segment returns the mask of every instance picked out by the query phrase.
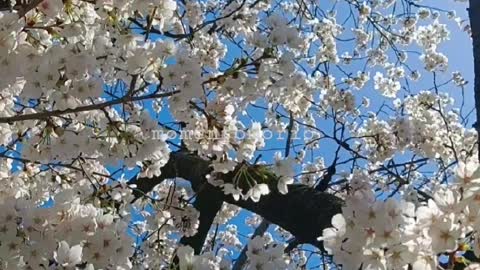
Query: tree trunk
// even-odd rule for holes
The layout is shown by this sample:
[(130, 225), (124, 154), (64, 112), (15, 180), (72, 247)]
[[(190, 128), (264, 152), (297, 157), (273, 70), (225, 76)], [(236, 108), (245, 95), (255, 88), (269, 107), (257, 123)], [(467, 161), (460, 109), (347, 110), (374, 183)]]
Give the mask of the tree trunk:
[[(468, 11), (469, 15), (472, 34), (473, 51), (474, 63), (474, 72), (475, 76), (474, 83), (474, 95), (476, 111), (476, 121), (475, 128), (478, 134), (480, 134), (480, 0), (469, 0), (469, 7)], [(478, 156), (480, 161), (480, 144), (477, 140), (478, 152)]]

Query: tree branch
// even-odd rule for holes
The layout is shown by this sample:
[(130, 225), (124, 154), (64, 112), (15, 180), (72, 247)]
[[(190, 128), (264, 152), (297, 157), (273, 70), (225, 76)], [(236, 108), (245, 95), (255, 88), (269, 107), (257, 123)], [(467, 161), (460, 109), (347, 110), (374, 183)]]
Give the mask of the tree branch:
[(133, 97), (129, 96), (125, 96), (121, 98), (102, 103), (83, 106), (78, 107), (70, 109), (63, 110), (59, 110), (47, 111), (36, 113), (31, 114), (17, 115), (9, 117), (0, 117), (0, 123), (10, 123), (28, 120), (34, 120), (45, 119), (50, 117), (63, 115), (65, 114), (81, 112), (101, 109), (115, 105), (130, 102), (166, 97), (170, 96), (179, 92), (180, 91), (172, 91), (172, 92), (157, 94), (153, 94), (142, 96)]
[[(261, 216), (270, 222), (279, 226), (288, 231), (301, 243), (308, 243), (319, 247), (322, 245), (316, 240), (322, 233), (323, 229), (331, 226), (331, 219), (335, 214), (340, 213), (343, 202), (340, 198), (328, 193), (318, 191), (308, 186), (295, 184), (288, 187), (289, 192), (284, 195), (273, 189), (269, 194), (264, 196), (256, 203), (250, 200), (240, 200), (236, 201), (232, 196), (223, 194), (223, 192), (220, 188), (212, 186), (205, 181), (205, 175), (211, 172), (210, 162), (190, 153), (180, 151), (171, 153), (169, 160), (166, 165), (162, 168), (162, 173), (160, 177), (152, 178), (137, 178), (130, 183), (138, 185), (135, 194), (137, 197), (152, 190), (154, 186), (160, 183), (165, 179), (180, 177), (190, 182), (193, 189), (198, 192), (202, 185), (206, 185), (213, 190), (221, 192), (218, 200), (233, 204), (255, 213)], [(222, 175), (223, 179), (227, 180), (234, 176), (231, 174)]]
[[(233, 266), (232, 270), (241, 270), (247, 261), (247, 257), (246, 253), (248, 249), (248, 243), (247, 243), (242, 250), (235, 263)], [(251, 239), (255, 238), (257, 236), (261, 236), (267, 231), (270, 224), (267, 220), (264, 219), (256, 229), (251, 237)]]
[(10, 4), (10, 0), (2, 0), (0, 4), (0, 11), (12, 10), (17, 10), (19, 18), (23, 17), (27, 13), (31, 10), (37, 7), (44, 0), (32, 0), (25, 4), (21, 4), (20, 0), (17, 0), (17, 3), (20, 2), (20, 4), (16, 4), (12, 7)]
[(209, 231), (214, 220), (216, 215), (220, 210), (223, 203), (223, 192), (209, 184), (205, 184), (207, 185), (198, 192), (193, 204), (196, 209), (200, 212), (199, 222), (199, 226), (197, 232), (194, 236), (188, 237), (183, 237), (180, 241), (181, 244), (188, 245), (192, 247), (197, 255), (201, 253), (204, 244)]

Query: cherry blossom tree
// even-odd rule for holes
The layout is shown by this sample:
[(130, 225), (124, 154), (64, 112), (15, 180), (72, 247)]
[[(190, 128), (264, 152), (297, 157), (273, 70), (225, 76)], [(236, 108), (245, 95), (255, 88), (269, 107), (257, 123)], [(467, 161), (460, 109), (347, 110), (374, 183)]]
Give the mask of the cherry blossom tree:
[[(0, 269), (369, 269), (480, 269), (480, 182), (478, 137), (480, 113), (480, 2), (476, 0), (445, 0), (441, 3), (422, 0), (32, 0), (0, 0)], [(454, 31), (472, 40), (475, 78), (466, 78), (449, 64), (449, 55), (441, 50)], [(454, 4), (469, 11), (462, 16), (447, 7)]]

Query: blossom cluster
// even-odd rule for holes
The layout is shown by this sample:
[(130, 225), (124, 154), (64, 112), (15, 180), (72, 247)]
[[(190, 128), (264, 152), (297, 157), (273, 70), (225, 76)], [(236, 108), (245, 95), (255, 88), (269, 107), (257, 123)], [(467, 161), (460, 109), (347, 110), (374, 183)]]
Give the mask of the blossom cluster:
[[(464, 251), (471, 250), (478, 256), (480, 252), (479, 240), (477, 231), (480, 226), (480, 221), (478, 217), (478, 209), (479, 171), (476, 162), (471, 162), (459, 164), (457, 171), (456, 182), (450, 185), (437, 185), (432, 191), (430, 198), (423, 202), (419, 200), (418, 196), (406, 191), (401, 198), (380, 199), (376, 197), (366, 173), (358, 172), (352, 175), (351, 190), (341, 214), (334, 216), (332, 220), (333, 227), (325, 229), (321, 238), (328, 252), (334, 255), (335, 262), (342, 265), (346, 269), (356, 269), (361, 266), (367, 269), (390, 269), (407, 267), (409, 264), (413, 270), (434, 269), (440, 264), (438, 254), (446, 253), (450, 256), (461, 258)], [(474, 263), (471, 268), (476, 269)]]
[[(189, 179), (163, 179), (162, 172), (174, 151), (188, 153), (211, 163), (211, 171), (203, 178), (235, 200), (258, 202), (272, 191), (287, 195), (291, 184), (302, 184), (346, 198), (344, 212), (333, 219), (334, 228), (326, 230), (322, 238), (328, 251), (343, 268), (394, 269), (410, 264), (416, 270), (436, 266), (440, 251), (456, 257), (469, 243), (478, 255), (476, 196), (477, 183), (473, 165), (465, 165), (468, 173), (458, 172), (458, 183), (448, 187), (434, 185), (438, 179), (451, 179), (451, 166), (476, 154), (477, 133), (466, 126), (469, 117), (443, 86), (463, 89), (469, 81), (459, 72), (448, 73), (449, 63), (440, 46), (450, 38), (449, 19), (469, 34), (470, 29), (455, 12), (426, 6), (419, 1), (381, 0), (341, 0), (329, 10), (315, 1), (199, 0), (32, 0), (10, 1), (8, 9), (0, 11), (0, 227), (0, 269), (166, 269), (177, 263), (180, 269), (229, 269), (242, 260), (232, 258), (242, 252), (243, 238), (239, 224), (231, 224), (241, 211), (236, 205), (224, 203), (212, 223), (216, 230), (209, 232), (200, 255), (194, 248), (178, 244), (198, 233), (202, 213), (194, 206), (201, 189), (188, 184)], [(284, 247), (288, 233), (279, 227), (251, 238), (243, 250), (247, 269), (304, 269), (315, 252)], [(374, 174), (391, 168), (399, 154), (425, 158), (437, 171), (434, 176), (423, 174), (414, 163), (402, 166), (409, 170), (407, 180), (399, 181), (400, 176)], [(371, 189), (393, 191), (409, 186), (403, 197), (378, 200)], [(145, 178), (158, 184), (145, 191), (127, 180)], [(415, 191), (421, 187), (431, 192), (431, 200), (421, 202)], [(252, 227), (260, 225), (260, 217), (254, 215), (245, 221)], [(286, 134), (273, 144), (264, 134)], [(434, 80), (431, 90), (424, 86), (433, 73)], [(263, 182), (264, 173), (276, 182)], [(447, 83), (437, 84), (437, 76), (445, 79)], [(334, 177), (321, 189), (319, 183)], [(169, 133), (192, 136), (170, 137)], [(320, 155), (325, 148), (329, 158)], [(235, 172), (233, 179), (225, 178)]]

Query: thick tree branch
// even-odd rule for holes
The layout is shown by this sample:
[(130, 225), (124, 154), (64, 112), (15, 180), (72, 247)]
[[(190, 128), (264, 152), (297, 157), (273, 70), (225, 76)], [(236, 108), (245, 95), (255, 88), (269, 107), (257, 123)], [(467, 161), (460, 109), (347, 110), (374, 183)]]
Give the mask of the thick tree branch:
[[(0, 11), (12, 10), (17, 10), (18, 15), (20, 18), (22, 17), (31, 10), (37, 7), (44, 0), (35, 0), (25, 1), (17, 0), (17, 3), (12, 7), (10, 3), (12, 2), (9, 0), (0, 0)], [(23, 5), (22, 2), (27, 2)]]
[[(255, 213), (261, 216), (270, 222), (278, 225), (292, 234), (301, 243), (308, 243), (319, 246), (317, 239), (322, 233), (323, 229), (331, 226), (331, 218), (336, 214), (341, 212), (341, 208), (343, 201), (334, 195), (318, 191), (310, 187), (303, 185), (290, 185), (288, 193), (284, 195), (273, 189), (269, 194), (262, 197), (260, 201), (256, 203), (250, 200), (235, 200), (229, 195), (224, 195), (220, 189), (212, 186), (206, 182), (205, 177), (211, 170), (209, 161), (204, 160), (197, 156), (184, 152), (175, 152), (170, 154), (170, 158), (166, 165), (162, 168), (162, 173), (160, 177), (150, 179), (146, 178), (141, 178), (131, 181), (138, 186), (135, 195), (137, 196), (150, 191), (156, 185), (166, 179), (179, 177), (189, 181), (195, 191), (199, 191), (205, 184), (209, 189), (221, 192), (218, 200), (227, 202), (238, 206)], [(232, 176), (227, 174), (222, 177), (225, 179)], [(212, 209), (216, 208), (216, 204), (212, 204)], [(196, 249), (201, 249), (201, 247), (193, 247)]]
[(323, 229), (331, 226), (331, 218), (336, 214), (340, 213), (343, 201), (334, 195), (317, 191), (310, 187), (303, 185), (290, 185), (288, 193), (284, 195), (275, 190), (265, 196), (257, 203), (250, 200), (245, 201), (243, 200), (236, 201), (230, 196), (226, 196), (225, 201), (234, 204), (257, 214), (288, 231), (298, 239), (300, 243), (307, 243), (319, 246), (317, 239), (322, 233)]
[(191, 237), (183, 237), (180, 242), (182, 244), (191, 246), (194, 250), (195, 254), (200, 254), (201, 252), (207, 236), (215, 217), (220, 210), (223, 203), (223, 193), (219, 190), (211, 185), (205, 185), (197, 194), (196, 198), (193, 204), (196, 209), (200, 212), (199, 223), (199, 227), (196, 234)]

